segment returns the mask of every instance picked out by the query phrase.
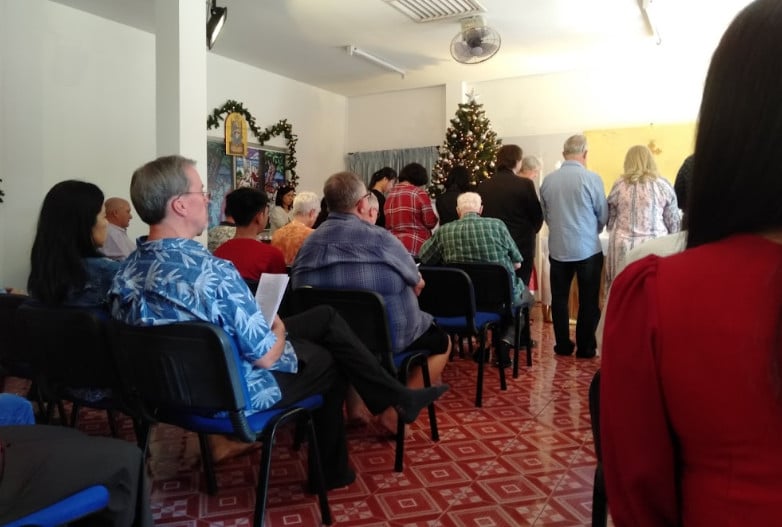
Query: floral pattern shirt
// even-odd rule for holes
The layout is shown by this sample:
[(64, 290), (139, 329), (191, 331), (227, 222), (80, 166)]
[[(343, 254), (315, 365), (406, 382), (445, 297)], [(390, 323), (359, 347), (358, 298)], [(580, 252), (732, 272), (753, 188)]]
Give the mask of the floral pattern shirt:
[[(269, 408), (281, 399), (281, 391), (270, 371), (257, 367), (252, 364), (265, 355), (277, 340), (260, 311), (252, 294), (232, 263), (212, 256), (203, 245), (191, 239), (171, 238), (149, 241), (143, 237), (138, 240), (138, 250), (124, 261), (114, 280), (110, 291), (113, 317), (131, 325), (160, 325), (182, 321), (200, 320), (218, 325), (234, 340), (242, 360), (240, 367), (248, 389), (251, 408), (256, 411)], [(290, 342), (286, 341), (284, 352), (270, 369), (282, 372), (296, 373), (299, 361)]]
[(622, 179), (615, 183), (607, 199), (608, 205), (608, 221), (609, 239), (608, 258), (606, 264), (606, 286), (608, 287), (620, 269), (626, 253), (647, 240), (679, 231), (682, 216), (673, 187), (667, 180), (658, 177), (652, 180), (632, 184)]

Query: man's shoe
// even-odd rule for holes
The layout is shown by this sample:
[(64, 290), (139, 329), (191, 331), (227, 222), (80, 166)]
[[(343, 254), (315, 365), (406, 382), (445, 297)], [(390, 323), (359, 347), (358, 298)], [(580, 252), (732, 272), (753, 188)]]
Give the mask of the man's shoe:
[(556, 345), (554, 346), (554, 350), (555, 354), (562, 356), (568, 356), (572, 355), (575, 349), (575, 343), (570, 342), (568, 346)]
[[(326, 490), (328, 491), (345, 487), (355, 482), (356, 476), (355, 472), (352, 469), (348, 468), (346, 474), (336, 478), (329, 478), (327, 474), (325, 477)], [(307, 493), (312, 495), (317, 494), (317, 490), (312, 481), (309, 481), (306, 488)]]
[(510, 344), (502, 340), (501, 340), (497, 348), (496, 353), (496, 359), (493, 363), (495, 367), (503, 368), (507, 368), (512, 366), (513, 362), (510, 358)]
[(399, 415), (406, 424), (414, 423), (420, 411), (436, 400), (450, 388), (446, 383), (441, 385), (428, 387), (415, 390), (409, 390), (404, 400), (395, 406)]
[(596, 349), (591, 349), (583, 351), (580, 349), (576, 351), (576, 356), (577, 358), (586, 359), (590, 359), (595, 357), (596, 355)]

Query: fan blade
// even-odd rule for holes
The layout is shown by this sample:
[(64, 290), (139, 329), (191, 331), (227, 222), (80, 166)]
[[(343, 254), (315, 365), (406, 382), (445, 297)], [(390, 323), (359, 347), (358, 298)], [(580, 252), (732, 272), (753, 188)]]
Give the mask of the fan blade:
[(470, 46), (463, 42), (454, 42), (451, 48), (452, 54), (456, 60), (463, 61), (468, 60), (473, 57)]

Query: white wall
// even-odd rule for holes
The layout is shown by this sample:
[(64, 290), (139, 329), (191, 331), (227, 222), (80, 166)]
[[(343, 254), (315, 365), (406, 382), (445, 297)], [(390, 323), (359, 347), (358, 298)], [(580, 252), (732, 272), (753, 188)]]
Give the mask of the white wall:
[[(213, 54), (208, 54), (208, 85), (207, 96), (208, 112), (223, 105), (229, 99), (238, 100), (255, 117), (258, 125), (262, 129), (275, 124), (282, 119), (287, 119), (292, 126), (293, 133), (298, 135), (296, 159), (298, 163), (296, 169), (300, 180), (298, 190), (309, 190), (321, 194), (323, 183), (330, 174), (344, 169), (345, 139), (347, 101), (345, 97), (242, 64)], [(287, 146), (282, 136), (270, 140), (267, 144), (282, 147)], [(207, 131), (210, 136), (223, 136), (222, 128)], [(250, 133), (248, 138), (250, 142), (258, 142)]]
[[(493, 128), (501, 138), (570, 135), (594, 128), (626, 127), (666, 123), (692, 122), (696, 120), (708, 61), (688, 54), (678, 54), (661, 46), (632, 55), (620, 62), (606, 63), (598, 67), (559, 73), (465, 84), (465, 93), (474, 89)], [(387, 93), (349, 99), (347, 144), (350, 151), (379, 150), (442, 144), (447, 122), (456, 114), (457, 106), (445, 108), (444, 86), (436, 88)], [(539, 141), (533, 141), (537, 150)]]
[(443, 142), (446, 129), (445, 86), (434, 87), (350, 98), (348, 102), (347, 141), (347, 152), (357, 152), (439, 145)]
[[(0, 207), (0, 286), (25, 287), (28, 271), (28, 259), (42, 197), (54, 183), (71, 177), (97, 183), (107, 195), (127, 196), (131, 171), (156, 156), (155, 60), (154, 35), (45, 0), (0, 0), (0, 176), (7, 197)], [(320, 190), (327, 174), (344, 169), (346, 98), (210, 54), (207, 55), (208, 99), (203, 118), (206, 141), (206, 115), (229, 99), (240, 100), (264, 128), (286, 117), (299, 137), (297, 155), (301, 189)], [(133, 219), (128, 233), (134, 237), (146, 232), (141, 220)], [(270, 143), (284, 146), (284, 140)]]

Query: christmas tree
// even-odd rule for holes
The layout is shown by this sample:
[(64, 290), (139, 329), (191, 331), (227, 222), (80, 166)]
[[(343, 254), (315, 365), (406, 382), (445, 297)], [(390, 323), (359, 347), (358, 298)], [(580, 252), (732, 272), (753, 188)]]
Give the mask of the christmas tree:
[(435, 196), (444, 191), (447, 177), (452, 167), (462, 165), (470, 171), (471, 185), (476, 186), (484, 180), (489, 178), (494, 174), (496, 154), (501, 144), (501, 140), (497, 139), (496, 132), (490, 129), (490, 124), (480, 103), (476, 101), (477, 96), (472, 91), (468, 96), (468, 102), (459, 104), (455, 117), (450, 120), (451, 126), (447, 129), (445, 141), (439, 149), (439, 158), (433, 170), (432, 182), (429, 188), (430, 195)]

